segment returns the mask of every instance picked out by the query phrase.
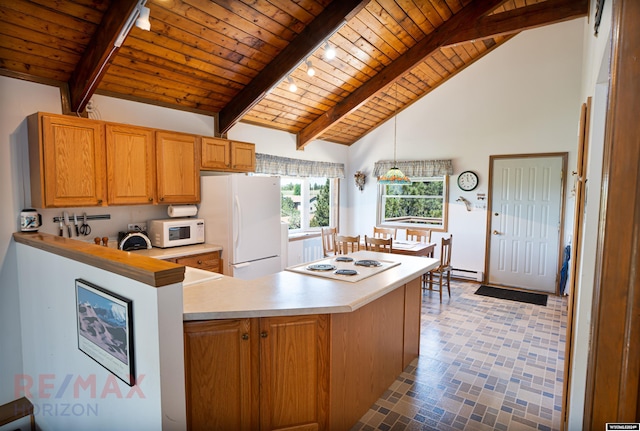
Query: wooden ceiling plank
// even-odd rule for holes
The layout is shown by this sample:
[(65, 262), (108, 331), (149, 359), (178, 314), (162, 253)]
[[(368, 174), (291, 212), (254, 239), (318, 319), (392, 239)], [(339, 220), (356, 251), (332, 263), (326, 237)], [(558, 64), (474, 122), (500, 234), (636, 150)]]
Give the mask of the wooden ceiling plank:
[(120, 32), (125, 26), (127, 20), (137, 4), (137, 0), (114, 0), (103, 16), (102, 24), (98, 27), (84, 53), (77, 65), (69, 81), (70, 105), (73, 112), (82, 112), (98, 85), (101, 78), (105, 72), (110, 59), (119, 49), (113, 45)]
[(309, 16), (306, 21), (297, 19), (296, 17), (271, 2), (264, 0), (260, 1), (250, 0), (241, 0), (245, 5), (247, 7), (252, 8), (265, 17), (264, 20), (270, 20), (275, 23), (270, 25), (270, 28), (276, 29), (278, 24), (284, 28), (284, 29), (291, 30), (295, 36), (301, 32), (308, 23), (312, 21), (314, 17), (307, 14)]
[[(405, 54), (333, 108), (315, 121), (298, 135), (297, 149), (302, 148), (343, 116), (355, 109), (374, 93), (392, 82), (409, 68), (408, 64), (413, 63), (413, 57), (428, 54), (437, 48), (433, 42), (447, 38), (449, 40), (441, 45), (463, 42), (463, 38), (458, 34), (465, 34), (467, 39), (471, 33), (477, 38), (490, 36), (497, 30), (500, 34), (517, 31), (514, 26), (516, 22), (527, 27), (544, 25), (540, 17), (543, 16), (547, 24), (575, 18), (586, 15), (587, 0), (548, 0), (542, 3), (520, 9), (525, 18), (517, 19), (517, 11), (511, 12), (505, 12), (506, 16), (491, 15), (481, 19), (482, 14), (478, 14), (474, 19), (462, 21), (465, 11), (478, 6), (472, 3), (412, 48)], [(470, 56), (474, 58), (481, 55), (486, 46), (474, 46), (476, 53)], [(449, 38), (445, 36), (437, 37), (441, 32), (448, 33)]]
[(349, 113), (355, 110), (381, 89), (391, 84), (400, 76), (414, 67), (426, 57), (440, 47), (445, 45), (448, 40), (461, 28), (474, 25), (478, 18), (489, 12), (502, 3), (505, 0), (483, 0), (485, 1), (470, 4), (435, 31), (431, 33), (395, 61), (388, 66), (381, 72), (351, 94), (332, 109), (320, 117), (298, 135), (297, 148), (302, 149), (308, 143)]
[(96, 25), (78, 18), (62, 13), (50, 8), (37, 6), (35, 8), (31, 3), (16, 1), (2, 1), (2, 8), (16, 12), (20, 17), (16, 23), (22, 22), (25, 17), (35, 17), (41, 21), (45, 28), (52, 24), (52, 30), (56, 30), (60, 27), (65, 27), (75, 32), (90, 36), (95, 31)]
[[(406, 52), (406, 47), (397, 38), (393, 37), (391, 38), (396, 40), (388, 41), (376, 33), (375, 32), (372, 27), (373, 24), (362, 21), (361, 18), (365, 18), (368, 13), (363, 12), (347, 24), (350, 27), (371, 45), (376, 47), (383, 55), (392, 60), (396, 58), (404, 52)], [(379, 58), (378, 61), (382, 61)]]
[[(405, 32), (413, 38), (414, 43), (422, 39), (426, 35), (422, 30), (396, 2), (384, 2), (378, 5), (384, 10), (386, 14), (387, 14), (401, 26)], [(375, 2), (371, 2), (368, 7), (378, 7), (372, 4)]]
[(162, 93), (148, 92), (139, 88), (132, 88), (126, 85), (115, 83), (105, 83), (101, 86), (101, 90), (118, 94), (127, 95), (128, 98), (134, 100), (156, 100), (159, 102), (167, 103), (171, 106), (179, 106), (197, 109), (202, 109), (211, 113), (215, 108), (214, 106), (209, 106), (202, 103), (195, 102), (191, 99), (187, 98), (176, 100), (176, 97)]
[(324, 40), (341, 26), (344, 22), (363, 8), (368, 0), (342, 0), (333, 2), (324, 9), (322, 13), (303, 30), (300, 35), (278, 54), (271, 63), (262, 70), (219, 114), (219, 133), (226, 133), (241, 117), (264, 97), (270, 89), (280, 81), (301, 61), (313, 52)]
[[(59, 1), (55, 3), (55, 10), (56, 12), (74, 17), (80, 17), (81, 20), (87, 21), (95, 25), (99, 25), (106, 8), (103, 4), (99, 9), (96, 4), (91, 6), (79, 4), (77, 2), (65, 1)], [(39, 5), (47, 9), (52, 7), (52, 2), (49, 0), (30, 0), (31, 2)]]
[[(423, 37), (422, 33), (416, 26), (416, 30), (419, 32), (418, 39), (414, 38), (411, 34), (406, 31), (403, 26), (376, 1), (372, 0), (358, 16), (369, 24), (374, 28), (378, 30), (379, 35), (388, 43), (392, 41), (398, 46), (393, 48), (400, 53), (412, 46)], [(365, 11), (369, 12), (369, 14), (362, 13)]]
[(0, 40), (0, 46), (10, 51), (14, 51), (18, 57), (19, 56), (34, 58), (40, 58), (44, 61), (50, 61), (65, 65), (73, 70), (73, 65), (82, 57), (78, 54), (57, 50), (53, 47), (45, 46), (30, 42), (30, 41), (8, 35), (4, 35)]
[(44, 83), (49, 86), (53, 84), (44, 81), (50, 80), (56, 82), (55, 86), (60, 86), (61, 83), (66, 83), (70, 73), (50, 68), (50, 64), (43, 66), (32, 63), (26, 63), (19, 61), (24, 59), (22, 55), (18, 56), (20, 59), (13, 60), (4, 55), (3, 49), (0, 49), (0, 75), (3, 75), (33, 82)]

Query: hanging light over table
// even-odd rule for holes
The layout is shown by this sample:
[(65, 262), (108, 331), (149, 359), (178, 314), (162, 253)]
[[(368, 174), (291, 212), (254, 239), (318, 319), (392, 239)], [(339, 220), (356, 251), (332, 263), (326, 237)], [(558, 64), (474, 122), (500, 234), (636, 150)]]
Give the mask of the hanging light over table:
[(411, 180), (395, 165), (397, 164), (396, 157), (396, 147), (397, 125), (397, 101), (398, 97), (397, 82), (396, 83), (396, 109), (394, 115), (394, 158), (393, 167), (385, 174), (377, 178), (380, 184), (399, 185), (406, 185), (411, 184)]

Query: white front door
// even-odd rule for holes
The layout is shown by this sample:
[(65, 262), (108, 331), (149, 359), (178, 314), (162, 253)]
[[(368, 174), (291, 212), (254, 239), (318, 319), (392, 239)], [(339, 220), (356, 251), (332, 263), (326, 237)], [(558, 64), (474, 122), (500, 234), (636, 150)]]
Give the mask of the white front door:
[(556, 293), (558, 280), (563, 182), (563, 170), (565, 157), (559, 156), (492, 158), (491, 163), (492, 186), (491, 187), (488, 280), (489, 284), (509, 286), (552, 293)]

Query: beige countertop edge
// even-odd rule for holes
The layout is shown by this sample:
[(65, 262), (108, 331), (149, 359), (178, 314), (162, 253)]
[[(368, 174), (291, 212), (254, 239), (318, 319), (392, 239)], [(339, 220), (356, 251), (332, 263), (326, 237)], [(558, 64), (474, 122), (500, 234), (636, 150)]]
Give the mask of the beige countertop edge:
[[(402, 263), (381, 273), (355, 283), (343, 282), (287, 271), (247, 281), (227, 277), (186, 287), (183, 292), (184, 321), (302, 315), (311, 314), (329, 314), (351, 312), (356, 310), (414, 279), (438, 265), (439, 261), (434, 259), (397, 255), (392, 256)], [(367, 254), (360, 258), (369, 258), (388, 259), (390, 255), (368, 252), (358, 252)]]
[(136, 254), (132, 252), (126, 252), (110, 247), (105, 247), (77, 240), (44, 233), (30, 232), (16, 232), (12, 235), (16, 242), (52, 253), (86, 264), (136, 280), (153, 287), (159, 287), (176, 283), (180, 283), (184, 280), (185, 266)]
[(152, 257), (158, 259), (168, 259), (182, 257), (186, 257), (192, 255), (223, 250), (221, 246), (213, 244), (202, 243), (192, 245), (167, 248), (160, 248), (154, 247), (150, 249), (135, 250), (133, 253), (142, 256)]

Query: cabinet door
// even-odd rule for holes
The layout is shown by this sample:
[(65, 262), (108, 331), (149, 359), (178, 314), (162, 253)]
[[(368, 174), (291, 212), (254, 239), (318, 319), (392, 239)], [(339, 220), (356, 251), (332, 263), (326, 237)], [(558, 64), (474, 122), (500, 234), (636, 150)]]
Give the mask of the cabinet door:
[(156, 132), (156, 139), (157, 196), (160, 204), (177, 204), (198, 203), (200, 199), (199, 155), (197, 151), (197, 137), (193, 135), (165, 132)]
[(256, 417), (255, 386), (257, 382), (257, 358), (252, 358), (252, 346), (257, 346), (257, 330), (252, 334), (249, 319), (184, 322), (187, 411), (187, 424), (189, 430), (252, 430), (257, 428), (254, 421)]
[(255, 172), (255, 145), (253, 144), (241, 142), (235, 142), (231, 141), (231, 168), (236, 171), (251, 172)]
[(328, 341), (328, 319), (326, 315), (310, 315), (289, 317), (272, 317), (260, 319), (260, 428), (264, 430), (286, 429), (293, 430), (327, 429), (327, 422), (329, 374), (328, 365), (329, 356)]
[(155, 149), (152, 130), (144, 128), (106, 124), (107, 181), (108, 199), (108, 204), (150, 204), (154, 202), (155, 188)]
[(100, 122), (84, 119), (62, 116), (42, 115), (42, 147), (43, 165), (39, 168), (44, 171), (40, 173), (44, 181), (44, 198), (43, 207), (97, 206), (106, 204), (105, 199), (105, 154), (104, 127)]
[(231, 142), (225, 139), (203, 137), (201, 140), (201, 168), (209, 170), (228, 170), (231, 166), (231, 155), (230, 144)]

